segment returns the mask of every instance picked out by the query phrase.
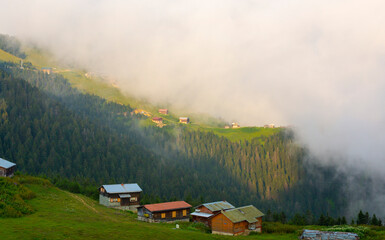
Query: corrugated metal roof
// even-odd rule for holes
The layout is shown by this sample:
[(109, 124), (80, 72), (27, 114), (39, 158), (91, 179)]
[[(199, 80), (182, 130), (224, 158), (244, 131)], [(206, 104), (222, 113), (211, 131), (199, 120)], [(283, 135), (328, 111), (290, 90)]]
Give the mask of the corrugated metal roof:
[(16, 165), (17, 164), (8, 161), (1, 158), (0, 159), (0, 167), (6, 168), (7, 169)]
[(226, 201), (220, 201), (216, 202), (208, 203), (201, 204), (204, 206), (209, 209), (209, 210), (213, 212), (223, 210), (232, 209), (236, 208), (234, 206)]
[(338, 240), (355, 240), (359, 239), (359, 236), (358, 235), (354, 233), (344, 232), (332, 232), (313, 230), (309, 230), (305, 229), (302, 234), (300, 238), (301, 239), (315, 239), (313, 240), (319, 239)]
[(149, 204), (142, 206), (144, 207), (150, 211), (153, 212), (170, 210), (187, 208), (191, 208), (192, 206), (184, 201), (175, 201), (173, 202), (169, 202), (153, 204)]
[(214, 215), (212, 214), (200, 212), (194, 212), (190, 214), (193, 216), (197, 216), (201, 217), (208, 218)]
[(119, 194), (119, 197), (122, 198), (129, 198), (132, 196), (129, 194)]
[(234, 223), (240, 222), (245, 220), (250, 223), (253, 223), (259, 221), (256, 219), (265, 215), (259, 210), (250, 204), (249, 206), (246, 206), (228, 210), (221, 212)]
[(106, 185), (102, 185), (102, 186), (106, 191), (108, 193), (123, 193), (138, 192), (142, 192), (142, 189), (137, 185), (139, 184), (134, 183), (132, 184), (120, 184)]

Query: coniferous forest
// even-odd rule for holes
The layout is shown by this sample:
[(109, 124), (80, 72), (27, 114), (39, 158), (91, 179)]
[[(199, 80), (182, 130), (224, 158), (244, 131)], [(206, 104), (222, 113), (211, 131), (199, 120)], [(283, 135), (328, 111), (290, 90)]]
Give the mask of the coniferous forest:
[[(270, 137), (257, 138), (251, 141), (232, 142), (211, 132), (194, 131), (182, 126), (172, 129), (161, 129), (154, 127), (138, 127), (138, 118), (125, 113), (132, 111), (131, 107), (109, 102), (96, 96), (82, 93), (71, 87), (68, 81), (58, 74), (44, 74), (31, 66), (20, 70), (17, 65), (3, 62), (0, 66), (1, 71), (0, 88), (0, 109), (1, 113), (0, 134), (0, 153), (3, 158), (16, 162), (20, 171), (36, 175), (45, 175), (59, 182), (69, 180), (90, 186), (88, 191), (97, 194), (96, 188), (99, 184), (122, 182), (137, 182), (144, 190), (147, 201), (167, 199), (196, 199), (196, 201), (212, 201), (224, 199), (237, 205), (254, 204), (263, 209), (274, 209), (292, 214), (309, 210), (317, 214), (328, 211), (338, 214), (343, 213), (343, 199), (336, 189), (328, 189), (321, 186), (326, 181), (308, 180), (312, 177), (305, 166), (306, 150), (294, 143), (293, 133), (289, 130), (284, 130)], [(332, 169), (320, 168), (321, 175), (327, 178), (327, 174), (333, 174)], [(325, 197), (330, 200), (324, 202)]]

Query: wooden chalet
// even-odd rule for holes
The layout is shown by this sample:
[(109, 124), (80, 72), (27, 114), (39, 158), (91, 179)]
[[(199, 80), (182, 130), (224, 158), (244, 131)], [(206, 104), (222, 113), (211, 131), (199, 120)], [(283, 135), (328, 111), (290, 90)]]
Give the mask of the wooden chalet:
[(0, 177), (12, 177), (14, 174), (16, 168), (16, 164), (8, 161), (1, 158), (0, 159)]
[(149, 204), (138, 207), (138, 220), (149, 222), (165, 222), (184, 221), (189, 222), (190, 218), (190, 209), (192, 206), (184, 201), (176, 201), (172, 202), (169, 202), (153, 204)]
[(180, 123), (188, 124), (189, 122), (189, 118), (187, 117), (180, 117), (179, 120)]
[(236, 208), (234, 206), (226, 201), (219, 201), (217, 202), (205, 203), (195, 207), (195, 212), (191, 213), (192, 219), (195, 222), (201, 222), (205, 224), (210, 227), (211, 227), (211, 217), (219, 213), (224, 210), (232, 209)]
[(160, 117), (156, 117), (152, 118), (152, 121), (155, 123), (159, 124), (163, 122), (163, 119)]
[(135, 183), (131, 184), (124, 184), (102, 185), (99, 189), (99, 203), (108, 207), (120, 209), (125, 210), (130, 210), (136, 212), (137, 210), (136, 208), (140, 206), (140, 196), (143, 190)]
[(247, 206), (226, 210), (219, 213), (211, 217), (211, 228), (213, 234), (230, 235), (248, 235), (251, 231), (258, 232), (262, 232), (262, 217), (264, 214), (252, 205)]
[(161, 114), (168, 115), (168, 109), (160, 109), (157, 111)]

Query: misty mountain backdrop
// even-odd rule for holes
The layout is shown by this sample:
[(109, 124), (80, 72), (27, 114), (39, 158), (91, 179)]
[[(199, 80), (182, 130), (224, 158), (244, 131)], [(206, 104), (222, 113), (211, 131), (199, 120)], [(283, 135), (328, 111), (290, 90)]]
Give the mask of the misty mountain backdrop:
[[(58, 73), (46, 74), (27, 61), (21, 70), (19, 63), (0, 61), (0, 153), (1, 157), (17, 163), (19, 170), (26, 173), (73, 180), (89, 186), (96, 187), (101, 184), (123, 182), (137, 182), (143, 189), (147, 199), (194, 199), (198, 201), (226, 200), (236, 205), (252, 204), (265, 211), (271, 209), (276, 212), (283, 211), (289, 216), (310, 210), (316, 216), (327, 213), (334, 217), (352, 215), (352, 200), (363, 203), (373, 201), (373, 189), (368, 188), (375, 179), (359, 173), (352, 175), (347, 171), (343, 172), (331, 165), (317, 164), (306, 148), (297, 143), (295, 133), (289, 128), (283, 128), (268, 137), (264, 135), (247, 140), (232, 141), (213, 132), (181, 125), (171, 127), (159, 128), (152, 125), (141, 126), (143, 116), (128, 114), (134, 110), (131, 106), (108, 101), (98, 96), (82, 92), (72, 86), (68, 80)], [(11, 38), (2, 38), (2, 49), (13, 55), (21, 57), (26, 57), (17, 43), (8, 48), (10, 42), (18, 42)], [(358, 189), (362, 192), (358, 196), (352, 194), (352, 189)], [(356, 185), (351, 188), (352, 181)]]

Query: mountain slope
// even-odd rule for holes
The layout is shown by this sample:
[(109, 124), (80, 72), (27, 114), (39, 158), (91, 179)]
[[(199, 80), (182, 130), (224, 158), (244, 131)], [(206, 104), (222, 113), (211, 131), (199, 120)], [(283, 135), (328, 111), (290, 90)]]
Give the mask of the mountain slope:
[[(137, 221), (134, 214), (126, 212), (110, 209), (100, 205), (95, 201), (83, 196), (67, 192), (46, 184), (42, 184), (43, 180), (26, 176), (16, 176), (14, 182), (22, 183), (36, 194), (36, 198), (27, 201), (37, 211), (33, 214), (19, 218), (0, 218), (0, 233), (1, 239), (107, 239), (184, 239), (233, 239), (233, 237), (228, 237), (210, 234), (201, 232), (190, 225), (181, 224), (182, 229), (175, 229), (175, 224), (153, 224)], [(284, 235), (274, 234), (264, 234), (259, 236), (250, 236), (246, 239), (296, 239), (295, 234)]]

